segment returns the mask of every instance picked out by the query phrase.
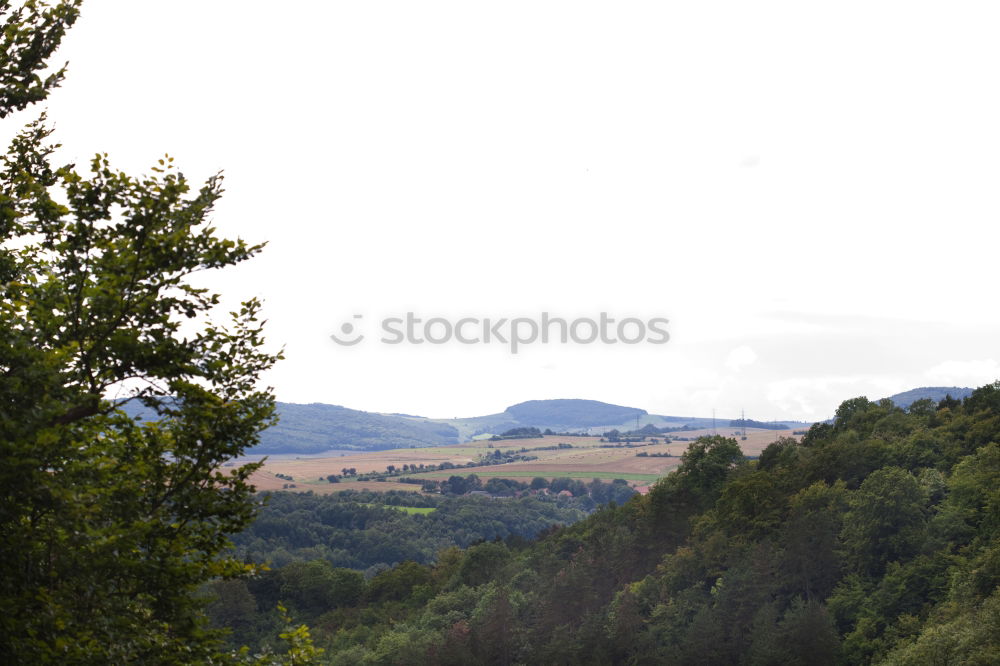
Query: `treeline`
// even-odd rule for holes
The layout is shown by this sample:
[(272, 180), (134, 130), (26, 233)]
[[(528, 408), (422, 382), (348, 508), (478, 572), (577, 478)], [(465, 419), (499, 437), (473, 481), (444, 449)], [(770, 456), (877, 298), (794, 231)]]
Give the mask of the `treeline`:
[(734, 428), (741, 428), (745, 427), (750, 428), (774, 430), (790, 430), (788, 424), (773, 422), (764, 422), (751, 419), (734, 419), (729, 421), (729, 427)]
[(508, 439), (529, 439), (540, 438), (543, 436), (542, 431), (535, 427), (520, 427), (511, 429), (505, 431), (499, 435), (493, 435), (489, 441), (498, 441)]
[(488, 479), (485, 483), (475, 473), (464, 477), (454, 475), (443, 481), (422, 481), (424, 491), (437, 492), (451, 496), (480, 492), (496, 497), (510, 497), (541, 493), (545, 495), (556, 494), (568, 495), (579, 499), (577, 507), (589, 512), (607, 502), (624, 503), (637, 493), (622, 479), (616, 479), (609, 484), (594, 478), (589, 484), (581, 480), (558, 476), (550, 481), (543, 477), (535, 477), (528, 483), (515, 480), (496, 477)]
[(493, 435), (489, 441), (498, 441), (508, 439), (529, 439), (540, 438), (544, 436), (590, 437), (593, 436), (585, 432), (556, 432), (549, 428), (547, 428), (543, 431), (536, 427), (517, 427), (505, 431), (498, 435)]
[(434, 565), (407, 564), (377, 575), (352, 601), (315, 607), (309, 615), (316, 639), (333, 664), (500, 664), (523, 663), (572, 664), (856, 664), (999, 663), (1000, 643), (1000, 385), (980, 388), (965, 400), (918, 401), (904, 411), (888, 401), (849, 400), (840, 406), (832, 423), (814, 425), (800, 443), (786, 438), (769, 445), (756, 461), (746, 459), (734, 439), (703, 437), (690, 445), (678, 470), (622, 506), (607, 506), (580, 523), (546, 532), (536, 543), (489, 541), (441, 555)]
[[(648, 424), (637, 430), (633, 430), (624, 432), (614, 429), (604, 432), (601, 436), (600, 442), (610, 442), (615, 443), (622, 442), (626, 443), (637, 442), (645, 442), (648, 437), (651, 443), (658, 443), (660, 440), (657, 435), (668, 435), (669, 433), (682, 432), (693, 430), (690, 426), (671, 427), (667, 426), (661, 427), (657, 427), (651, 424)], [(663, 442), (669, 442), (671, 438), (670, 436), (663, 436)], [(678, 437), (674, 436), (674, 439), (683, 439)]]

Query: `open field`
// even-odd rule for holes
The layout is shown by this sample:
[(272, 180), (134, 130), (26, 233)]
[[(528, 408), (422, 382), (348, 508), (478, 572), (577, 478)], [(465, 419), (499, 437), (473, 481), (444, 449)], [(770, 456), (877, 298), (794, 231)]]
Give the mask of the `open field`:
[[(420, 493), (422, 488), (418, 485), (386, 481), (387, 482), (367, 481), (348, 481), (337, 483), (321, 482), (317, 480), (307, 481), (295, 477), (292, 482), (275, 476), (275, 472), (264, 468), (251, 475), (250, 482), (254, 484), (259, 491), (288, 490), (294, 492), (303, 492), (310, 491), (316, 494), (327, 494), (349, 490), (385, 491), (390, 490), (415, 492)], [(295, 484), (294, 488), (284, 487), (290, 484)]]
[[(419, 485), (400, 483), (392, 476), (383, 481), (345, 481), (330, 484), (325, 478), (331, 474), (341, 474), (342, 468), (355, 468), (358, 473), (384, 472), (389, 464), (398, 469), (404, 466), (437, 465), (446, 462), (462, 466), (498, 449), (517, 452), (527, 448), (526, 455), (537, 456), (537, 460), (479, 467), (404, 473), (407, 477), (439, 480), (454, 475), (476, 474), (481, 477), (494, 477), (524, 480), (538, 476), (550, 479), (561, 477), (610, 480), (618, 478), (630, 481), (632, 485), (647, 485), (680, 464), (680, 458), (691, 441), (648, 444), (644, 446), (603, 448), (600, 438), (550, 435), (534, 439), (507, 440), (496, 442), (480, 441), (448, 446), (341, 454), (333, 457), (307, 457), (268, 459), (263, 467), (250, 478), (260, 490), (310, 491), (323, 494), (348, 490), (400, 490), (420, 492)], [(746, 455), (755, 456), (778, 437), (791, 435), (791, 430), (777, 431), (747, 428), (747, 439), (742, 441), (734, 428), (717, 428), (718, 434), (736, 438)], [(692, 440), (700, 436), (713, 434), (711, 429), (674, 433)], [(669, 453), (671, 457), (636, 456), (640, 453)], [(557, 446), (561, 443), (570, 444), (574, 448), (536, 449)]]
[(426, 515), (438, 510), (434, 507), (411, 507), (387, 505), (380, 505), (384, 508), (399, 510), (409, 514), (415, 514)]
[[(746, 428), (747, 440), (741, 441), (738, 429), (727, 427), (719, 427), (716, 434), (736, 439), (745, 454), (749, 456), (757, 456), (769, 445), (781, 437), (793, 437), (797, 440), (801, 440), (801, 436), (792, 436), (792, 430), (771, 430)], [(686, 432), (672, 433), (692, 439), (713, 434), (711, 428)], [(682, 452), (690, 442), (673, 442), (672, 446), (683, 445)]]

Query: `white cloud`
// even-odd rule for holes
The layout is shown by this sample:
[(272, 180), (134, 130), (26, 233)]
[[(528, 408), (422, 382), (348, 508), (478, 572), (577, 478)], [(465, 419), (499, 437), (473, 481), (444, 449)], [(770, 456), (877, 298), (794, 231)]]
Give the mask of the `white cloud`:
[(945, 385), (978, 386), (995, 381), (1000, 378), (1000, 366), (995, 359), (986, 359), (962, 361), (958, 360), (951, 360), (940, 363), (927, 370), (925, 375), (935, 383)]
[(744, 367), (751, 365), (757, 361), (758, 357), (755, 351), (750, 347), (745, 344), (732, 350), (728, 355), (726, 361), (726, 367), (735, 372), (739, 372)]
[(782, 412), (802, 415), (801, 418), (822, 420), (831, 417), (840, 403), (847, 399), (860, 396), (866, 396), (873, 400), (888, 396), (898, 391), (898, 379), (893, 377), (871, 376), (832, 376), (802, 377), (779, 380), (768, 383), (765, 391), (766, 399)]
[[(978, 384), (1000, 376), (995, 360), (946, 362), (957, 354), (988, 360), (995, 354), (1000, 312), (986, 306), (993, 277), (1000, 170), (1000, 97), (983, 85), (1000, 55), (995, 6), (970, 5), (945, 13), (930, 5), (906, 8), (907, 30), (898, 30), (898, 7), (851, 2), (835, 14), (804, 6), (789, 14), (785, 6), (638, 4), (621, 13), (567, 2), (505, 5), (503, 11), (466, 3), (329, 3), (289, 0), (277, 22), (271, 12), (232, 13), (234, 2), (101, 0), (93, 2), (67, 36), (55, 62), (71, 61), (68, 77), (47, 103), (66, 162), (85, 163), (95, 151), (109, 151), (114, 165), (138, 172), (168, 150), (194, 182), (224, 167), (227, 190), (212, 221), (223, 235), (270, 243), (259, 259), (200, 280), (234, 302), (256, 294), (265, 300), (268, 338), (288, 356), (267, 378), (282, 400), (333, 402), (364, 409), (438, 414), (485, 413), (531, 397), (590, 397), (665, 413), (737, 415), (743, 408), (758, 418), (827, 418), (843, 399), (865, 394), (875, 398), (924, 384)], [(412, 311), (445, 316), (500, 317), (538, 313), (668, 317), (672, 342), (660, 348), (534, 346), (515, 357), (500, 349), (336, 348), (327, 335), (346, 317)], [(890, 289), (904, 276), (925, 274), (929, 266), (963, 281), (929, 280), (912, 289)], [(262, 80), (292, 92), (272, 104), (258, 104)]]

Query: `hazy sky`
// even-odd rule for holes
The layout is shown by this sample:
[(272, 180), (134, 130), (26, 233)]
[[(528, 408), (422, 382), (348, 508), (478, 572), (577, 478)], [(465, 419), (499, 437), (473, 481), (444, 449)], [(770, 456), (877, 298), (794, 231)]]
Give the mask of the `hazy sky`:
[[(288, 357), (269, 377), (280, 400), (442, 416), (489, 414), (521, 400), (561, 397), (593, 398), (668, 414), (732, 416), (743, 407), (752, 419), (826, 419), (843, 399), (862, 394), (874, 398), (921, 385), (977, 385), (1000, 378), (1000, 314), (996, 305), (1000, 164), (1000, 40), (995, 39), (1000, 7), (990, 2), (440, 2), (255, 2), (244, 0), (87, 0), (59, 55), (71, 63), (66, 83), (47, 103), (67, 158), (82, 165), (93, 152), (106, 151), (116, 166), (138, 173), (167, 151), (194, 180), (224, 169), (227, 192), (213, 219), (222, 233), (270, 243), (260, 258), (210, 279), (229, 298), (260, 296), (266, 301), (270, 338)], [(668, 317), (671, 341), (664, 345), (526, 345), (515, 355), (502, 345), (385, 345), (377, 341), (377, 321), (411, 311), (424, 318), (597, 317)], [(344, 322), (357, 322), (367, 339), (351, 348), (329, 340)]]

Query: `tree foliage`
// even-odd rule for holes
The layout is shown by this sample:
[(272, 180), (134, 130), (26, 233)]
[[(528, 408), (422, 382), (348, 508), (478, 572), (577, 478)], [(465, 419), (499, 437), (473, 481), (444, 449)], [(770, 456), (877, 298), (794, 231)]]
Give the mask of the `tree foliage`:
[[(128, 661), (187, 662), (208, 659), (216, 648), (195, 593), (206, 580), (243, 574), (248, 565), (222, 555), (229, 535), (251, 521), (256, 503), (248, 480), (254, 465), (221, 471), (221, 464), (258, 441), (258, 433), (271, 423), (274, 403), (270, 389), (258, 387), (258, 378), (279, 356), (264, 350), (258, 301), (246, 301), (223, 326), (209, 317), (220, 296), (191, 283), (193, 273), (233, 265), (254, 256), (261, 247), (219, 237), (208, 221), (222, 190), (221, 175), (196, 188), (164, 157), (149, 175), (135, 177), (113, 169), (106, 155), (96, 155), (86, 171), (53, 164), (56, 147), (43, 117), (26, 125), (0, 162), (0, 437), (0, 555), (6, 572), (0, 583), (0, 659), (7, 663), (115, 663)], [(65, 30), (76, 18), (79, 2), (27, 2), (15, 11), (2, 2), (6, 45), (0, 64), (3, 87), (0, 117), (40, 99), (61, 80), (62, 70), (42, 79), (39, 73)], [(158, 422), (139, 422), (120, 410), (131, 399), (158, 413)]]
[(67, 29), (77, 20), (82, 0), (67, 0), (54, 5), (38, 0), (30, 0), (16, 7), (8, 0), (0, 0), (0, 16), (3, 32), (0, 48), (0, 119), (44, 99), (64, 78), (65, 66), (42, 77), (44, 70), (49, 66), (48, 61), (58, 46)]

